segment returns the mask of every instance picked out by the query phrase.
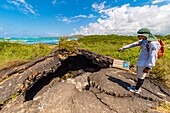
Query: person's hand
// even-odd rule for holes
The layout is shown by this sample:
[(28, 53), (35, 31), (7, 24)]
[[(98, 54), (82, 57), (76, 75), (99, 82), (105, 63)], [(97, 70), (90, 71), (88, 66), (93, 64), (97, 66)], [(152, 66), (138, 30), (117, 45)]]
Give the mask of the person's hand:
[(142, 71), (145, 73), (149, 73), (151, 69), (147, 67)]

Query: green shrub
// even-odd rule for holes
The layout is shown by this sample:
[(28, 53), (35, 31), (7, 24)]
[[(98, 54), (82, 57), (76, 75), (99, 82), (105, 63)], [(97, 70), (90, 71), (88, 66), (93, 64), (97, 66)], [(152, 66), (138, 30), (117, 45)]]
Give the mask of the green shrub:
[(68, 38), (66, 37), (61, 37), (59, 41), (59, 49), (62, 51), (66, 51), (70, 52), (74, 50), (76, 48), (77, 42), (75, 41), (68, 41)]
[(170, 77), (167, 75), (170, 75), (170, 58), (161, 58), (163, 59), (159, 59), (156, 63), (156, 65), (157, 66), (153, 67), (153, 69), (150, 74), (150, 76), (151, 76), (159, 80), (160, 81), (165, 83), (168, 79)]

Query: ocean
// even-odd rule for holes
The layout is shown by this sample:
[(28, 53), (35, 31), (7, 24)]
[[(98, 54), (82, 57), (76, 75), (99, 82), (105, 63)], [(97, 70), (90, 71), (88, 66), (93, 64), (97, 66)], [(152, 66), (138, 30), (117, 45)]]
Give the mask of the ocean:
[[(0, 38), (0, 41), (4, 41), (15, 42), (26, 44), (34, 44), (38, 43), (47, 44), (58, 44), (59, 40), (59, 38), (57, 37), (30, 37), (26, 38), (16, 37), (2, 37), (4, 38)], [(77, 40), (77, 38), (68, 38), (68, 40)]]

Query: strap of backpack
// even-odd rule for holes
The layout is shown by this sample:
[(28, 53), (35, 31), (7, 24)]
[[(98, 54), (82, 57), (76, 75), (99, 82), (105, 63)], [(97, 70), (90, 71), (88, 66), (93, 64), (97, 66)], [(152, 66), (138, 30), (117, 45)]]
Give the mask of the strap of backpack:
[(149, 45), (151, 41), (147, 41), (149, 42), (146, 44), (147, 51), (149, 51)]

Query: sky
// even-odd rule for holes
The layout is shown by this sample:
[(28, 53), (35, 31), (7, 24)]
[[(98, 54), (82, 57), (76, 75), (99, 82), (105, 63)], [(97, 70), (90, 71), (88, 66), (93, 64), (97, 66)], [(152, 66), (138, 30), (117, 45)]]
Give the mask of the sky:
[(162, 35), (166, 35), (170, 34), (170, 0), (0, 0), (0, 37), (26, 37), (49, 36), (60, 36), (83, 35), (105, 35), (109, 34), (126, 35), (136, 35), (136, 32), (141, 28), (146, 27), (151, 30), (152, 34)]

